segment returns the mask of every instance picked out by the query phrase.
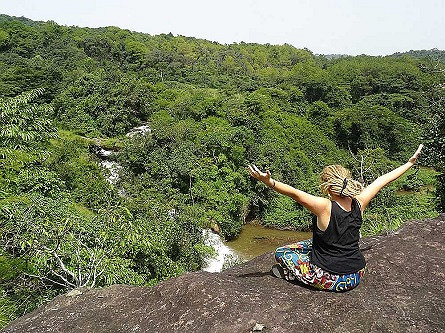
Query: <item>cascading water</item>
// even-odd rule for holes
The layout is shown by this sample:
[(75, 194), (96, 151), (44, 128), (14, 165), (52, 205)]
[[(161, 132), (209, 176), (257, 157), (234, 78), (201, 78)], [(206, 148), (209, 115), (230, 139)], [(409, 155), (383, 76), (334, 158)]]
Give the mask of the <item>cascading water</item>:
[(216, 253), (215, 257), (206, 258), (204, 261), (203, 271), (212, 272), (220, 272), (224, 268), (231, 266), (239, 262), (241, 260), (236, 253), (226, 245), (222, 241), (219, 235), (215, 233), (209, 229), (203, 229), (202, 232), (204, 240), (205, 245), (213, 247)]
[(119, 178), (119, 172), (122, 167), (117, 163), (118, 162), (108, 160), (113, 153), (113, 151), (111, 150), (106, 150), (102, 147), (96, 151), (96, 155), (98, 155), (102, 160), (100, 163), (101, 167), (102, 166), (110, 172), (109, 176), (105, 178), (108, 181), (113, 185), (117, 185), (116, 184)]
[[(102, 159), (100, 164), (110, 172), (110, 175), (106, 178), (111, 184), (116, 185), (119, 178), (119, 172), (122, 168), (117, 162), (109, 160), (110, 156), (115, 152), (111, 150), (106, 150), (100, 146), (94, 153)], [(132, 128), (126, 135), (128, 137), (133, 137), (137, 135), (140, 135), (144, 136), (151, 133), (150, 127), (146, 124), (140, 126)], [(122, 196), (122, 189), (119, 189), (119, 192)]]
[(109, 161), (105, 160), (100, 163), (102, 166), (109, 170), (110, 174), (106, 179), (112, 184), (115, 186), (119, 178), (119, 171), (122, 167), (116, 162), (112, 161)]
[(130, 130), (130, 132), (125, 135), (128, 137), (132, 137), (135, 135), (140, 134), (142, 135), (151, 134), (151, 130), (149, 126), (147, 125), (142, 125), (138, 127), (136, 127)]

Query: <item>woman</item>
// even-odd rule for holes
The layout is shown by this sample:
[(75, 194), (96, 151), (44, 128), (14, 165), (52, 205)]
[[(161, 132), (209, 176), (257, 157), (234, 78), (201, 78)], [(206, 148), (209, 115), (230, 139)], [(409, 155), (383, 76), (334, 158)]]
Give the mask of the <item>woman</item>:
[(275, 276), (289, 280), (298, 280), (319, 289), (338, 291), (350, 290), (358, 285), (365, 269), (365, 260), (359, 249), (359, 232), (362, 222), (362, 214), (373, 197), (386, 185), (399, 177), (415, 164), (423, 146), (422, 143), (407, 163), (378, 178), (371, 184), (364, 189), (360, 183), (352, 179), (349, 170), (339, 165), (332, 165), (325, 167), (321, 175), (322, 183), (321, 188), (323, 194), (328, 194), (330, 200), (325, 198), (312, 195), (271, 178), (271, 171), (262, 172), (254, 165), (249, 166), (248, 169), (251, 175), (279, 193), (287, 195), (307, 208), (315, 215), (313, 219), (313, 238), (293, 244), (278, 248), (274, 254), (278, 264), (273, 266), (272, 271)]

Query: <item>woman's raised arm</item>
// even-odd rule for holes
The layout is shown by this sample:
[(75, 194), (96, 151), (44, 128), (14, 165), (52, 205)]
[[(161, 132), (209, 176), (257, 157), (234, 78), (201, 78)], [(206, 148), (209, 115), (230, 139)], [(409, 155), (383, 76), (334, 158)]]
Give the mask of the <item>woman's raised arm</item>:
[(260, 171), (255, 165), (249, 165), (248, 170), (252, 177), (263, 182), (267, 186), (282, 194), (286, 195), (290, 197), (308, 209), (314, 214), (318, 216), (326, 212), (329, 208), (330, 202), (328, 199), (312, 195), (303, 191), (297, 189), (291, 186), (273, 179), (271, 177), (270, 171), (268, 170), (265, 172)]
[(424, 144), (420, 144), (417, 150), (407, 163), (395, 169), (390, 172), (379, 177), (372, 183), (368, 186), (358, 195), (355, 197), (360, 201), (362, 208), (362, 213), (366, 207), (374, 196), (386, 185), (399, 177), (409, 169), (416, 163), (417, 159), (420, 154)]

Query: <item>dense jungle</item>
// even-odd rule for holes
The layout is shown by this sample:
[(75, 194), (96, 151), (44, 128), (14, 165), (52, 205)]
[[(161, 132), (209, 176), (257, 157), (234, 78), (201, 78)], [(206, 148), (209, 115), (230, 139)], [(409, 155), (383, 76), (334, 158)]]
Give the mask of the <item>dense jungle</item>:
[[(185, 272), (201, 270), (204, 257), (212, 255), (212, 249), (204, 244), (202, 229), (217, 225), (226, 241), (236, 238), (243, 225), (254, 219), (271, 228), (309, 230), (311, 214), (287, 197), (281, 196), (251, 178), (245, 167), (250, 163), (271, 171), (274, 178), (315, 195), (320, 195), (319, 175), (323, 167), (330, 164), (341, 164), (351, 169), (355, 178), (367, 185), (380, 175), (407, 161), (420, 143), (426, 145), (419, 164), (378, 194), (365, 214), (361, 235), (366, 236), (394, 230), (406, 220), (437, 216), (445, 208), (445, 88), (445, 51), (413, 51), (386, 56), (324, 56), (291, 46), (247, 43), (224, 44), (172, 34), (150, 35), (113, 27), (95, 29), (63, 26), (51, 21), (45, 23), (0, 14), (0, 327), (58, 295), (79, 286), (98, 287), (114, 284), (152, 285)], [(101, 165), (100, 148), (113, 151), (109, 158), (120, 166), (116, 183), (108, 181), (110, 171)], [(128, 135), (132, 129), (144, 125), (150, 129), (146, 132)]]

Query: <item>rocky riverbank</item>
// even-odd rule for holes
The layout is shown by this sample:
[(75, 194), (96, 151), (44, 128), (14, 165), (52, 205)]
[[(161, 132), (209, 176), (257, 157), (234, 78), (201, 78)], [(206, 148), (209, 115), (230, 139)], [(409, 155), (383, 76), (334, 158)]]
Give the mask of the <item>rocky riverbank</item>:
[(437, 218), (408, 222), (399, 230), (391, 234), (362, 239), (361, 247), (367, 261), (367, 271), (360, 285), (350, 292), (338, 293), (319, 291), (271, 277), (269, 270), (274, 261), (272, 253), (265, 254), (243, 264), (219, 273), (198, 272), (185, 274), (150, 288), (117, 285), (102, 289), (82, 290), (59, 296), (47, 305), (11, 323), (3, 332), (7, 333), (42, 332), (204, 332), (297, 332), (301, 331), (324, 332), (445, 332), (445, 213)]

